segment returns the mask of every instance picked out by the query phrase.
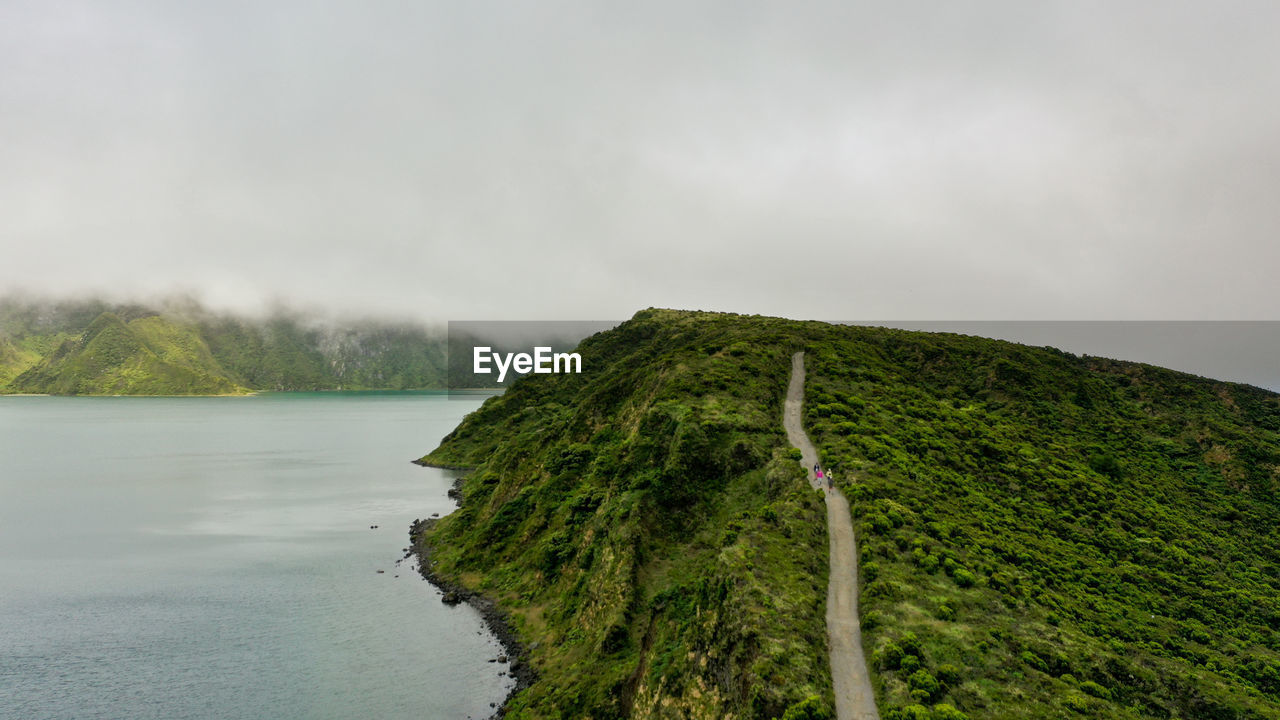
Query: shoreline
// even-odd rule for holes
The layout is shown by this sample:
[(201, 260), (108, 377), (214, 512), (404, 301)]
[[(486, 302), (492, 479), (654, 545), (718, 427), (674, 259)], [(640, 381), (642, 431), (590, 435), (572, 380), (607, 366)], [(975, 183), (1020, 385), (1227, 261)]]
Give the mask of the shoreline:
[[(501, 718), (505, 716), (511, 699), (534, 682), (537, 676), (529, 660), (527, 651), (519, 640), (504, 611), (499, 608), (493, 599), (470, 589), (435, 572), (433, 565), (430, 546), (426, 543), (424, 535), (439, 518), (427, 518), (414, 520), (409, 529), (410, 549), (406, 556), (417, 556), (419, 574), (442, 593), (441, 602), (451, 607), (464, 602), (472, 607), (480, 614), (485, 626), (498, 640), (508, 658), (510, 673), (514, 675), (515, 684), (489, 718)], [(462, 497), (460, 488), (463, 478), (459, 476), (446, 494), (461, 506)], [(414, 464), (426, 467), (445, 467), (414, 460)], [(461, 470), (465, 468), (452, 467), (447, 469)]]
[(183, 398), (207, 398), (252, 397), (260, 395), (263, 391), (252, 391), (244, 393), (200, 394), (101, 394), (94, 393), (74, 394), (48, 393), (6, 393), (0, 392), (0, 397), (47, 397), (70, 398), (160, 398), (164, 399)]

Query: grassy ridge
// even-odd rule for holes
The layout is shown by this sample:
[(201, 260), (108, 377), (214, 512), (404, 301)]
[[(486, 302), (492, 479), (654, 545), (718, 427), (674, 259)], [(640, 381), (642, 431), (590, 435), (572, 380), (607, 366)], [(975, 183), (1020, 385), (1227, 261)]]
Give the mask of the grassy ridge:
[(878, 701), (885, 720), (981, 718), (1280, 718), (1280, 397), (1269, 392), (1155, 368), (970, 337), (697, 313), (646, 310), (624, 325), (583, 342), (583, 376), (533, 376), (469, 416), (426, 461), (476, 468), (463, 484), (464, 506), (426, 532), (439, 571), (497, 599), (511, 614), (542, 677), (512, 702), (515, 717), (775, 717), (810, 694), (830, 702), (822, 624), (826, 552), (821, 511), (786, 454), (779, 423), (790, 352), (807, 350), (806, 427), (851, 500), (863, 567), (861, 609)]
[(34, 365), (40, 360), (41, 354), (24, 348), (16, 344), (8, 337), (0, 335), (0, 389), (6, 385), (23, 372)]
[(980, 718), (1275, 718), (1280, 717), (1280, 512), (1280, 403), (1274, 393), (1155, 368), (970, 337), (850, 328), (828, 332), (810, 355), (806, 423), (811, 435), (850, 493), (861, 542), (867, 647), (874, 652), (879, 696), (887, 718), (918, 717), (922, 706), (945, 700)]
[(0, 391), (64, 394), (225, 394), (261, 390), (402, 389), (443, 387), (444, 375), (444, 338), (418, 326), (372, 322), (344, 326), (311, 323), (296, 315), (278, 314), (262, 321), (212, 313), (190, 304), (158, 309), (137, 305), (113, 305), (96, 301), (46, 304), (0, 300)]
[(801, 343), (795, 323), (647, 310), (615, 330), (587, 339), (579, 349), (588, 361), (582, 375), (528, 376), (472, 414), (424, 460), (429, 463), (476, 468), (463, 484), (463, 507), (426, 532), (436, 571), (498, 598), (525, 639), (541, 679), (511, 701), (511, 718), (637, 717), (772, 718), (810, 697), (818, 708), (831, 704), (823, 616), (827, 547), (822, 507), (787, 451), (780, 424), (791, 353)]
[(13, 391), (61, 394), (163, 394), (236, 394), (248, 391), (231, 381), (213, 359), (206, 345), (194, 332), (156, 317), (140, 318), (127, 324), (113, 313), (103, 313), (90, 324), (81, 337), (67, 340), (41, 361), (12, 380), (10, 386)]

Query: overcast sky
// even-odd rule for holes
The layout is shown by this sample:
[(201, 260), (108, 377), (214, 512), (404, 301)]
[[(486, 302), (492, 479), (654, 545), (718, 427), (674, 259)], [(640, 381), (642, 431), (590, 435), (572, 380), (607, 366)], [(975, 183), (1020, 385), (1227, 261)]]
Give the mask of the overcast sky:
[(650, 305), (828, 319), (1277, 319), (1280, 226), (1280, 4), (1269, 2), (690, 3), (480, 2), (0, 2), (0, 290), (128, 295), (191, 291), (216, 306), (250, 310), (273, 298), (339, 311), (386, 312), (428, 319), (616, 318)]

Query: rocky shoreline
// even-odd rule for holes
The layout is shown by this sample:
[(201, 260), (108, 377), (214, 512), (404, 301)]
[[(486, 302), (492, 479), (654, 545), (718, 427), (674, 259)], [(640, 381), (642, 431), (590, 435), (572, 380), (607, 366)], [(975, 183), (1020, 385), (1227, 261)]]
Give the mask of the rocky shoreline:
[[(486, 627), (499, 641), (505, 650), (510, 672), (516, 681), (515, 685), (491, 717), (498, 718), (504, 717), (511, 698), (535, 682), (536, 673), (529, 661), (527, 651), (520, 643), (506, 613), (497, 606), (493, 599), (473, 591), (450, 579), (435, 573), (429, 545), (425, 542), (425, 533), (439, 518), (416, 519), (410, 526), (410, 548), (406, 557), (417, 555), (419, 574), (442, 592), (441, 602), (451, 606), (466, 602), (478, 611)], [(458, 477), (447, 494), (461, 505), (462, 497), (460, 487), (463, 480)], [(414, 464), (427, 465), (416, 460)]]

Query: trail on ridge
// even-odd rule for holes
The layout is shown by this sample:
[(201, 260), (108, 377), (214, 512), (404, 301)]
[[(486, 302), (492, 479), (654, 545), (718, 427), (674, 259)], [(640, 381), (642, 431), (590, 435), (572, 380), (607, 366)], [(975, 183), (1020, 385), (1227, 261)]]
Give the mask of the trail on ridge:
[(879, 720), (862, 645), (858, 611), (857, 553), (848, 501), (838, 489), (827, 490), (814, 476), (813, 467), (818, 461), (817, 453), (801, 425), (805, 373), (803, 351), (793, 355), (792, 371), (784, 411), (784, 425), (790, 444), (802, 452), (801, 461), (813, 486), (824, 491), (826, 499), (830, 553), (830, 563), (826, 621), (828, 634), (834, 695), (838, 720)]

